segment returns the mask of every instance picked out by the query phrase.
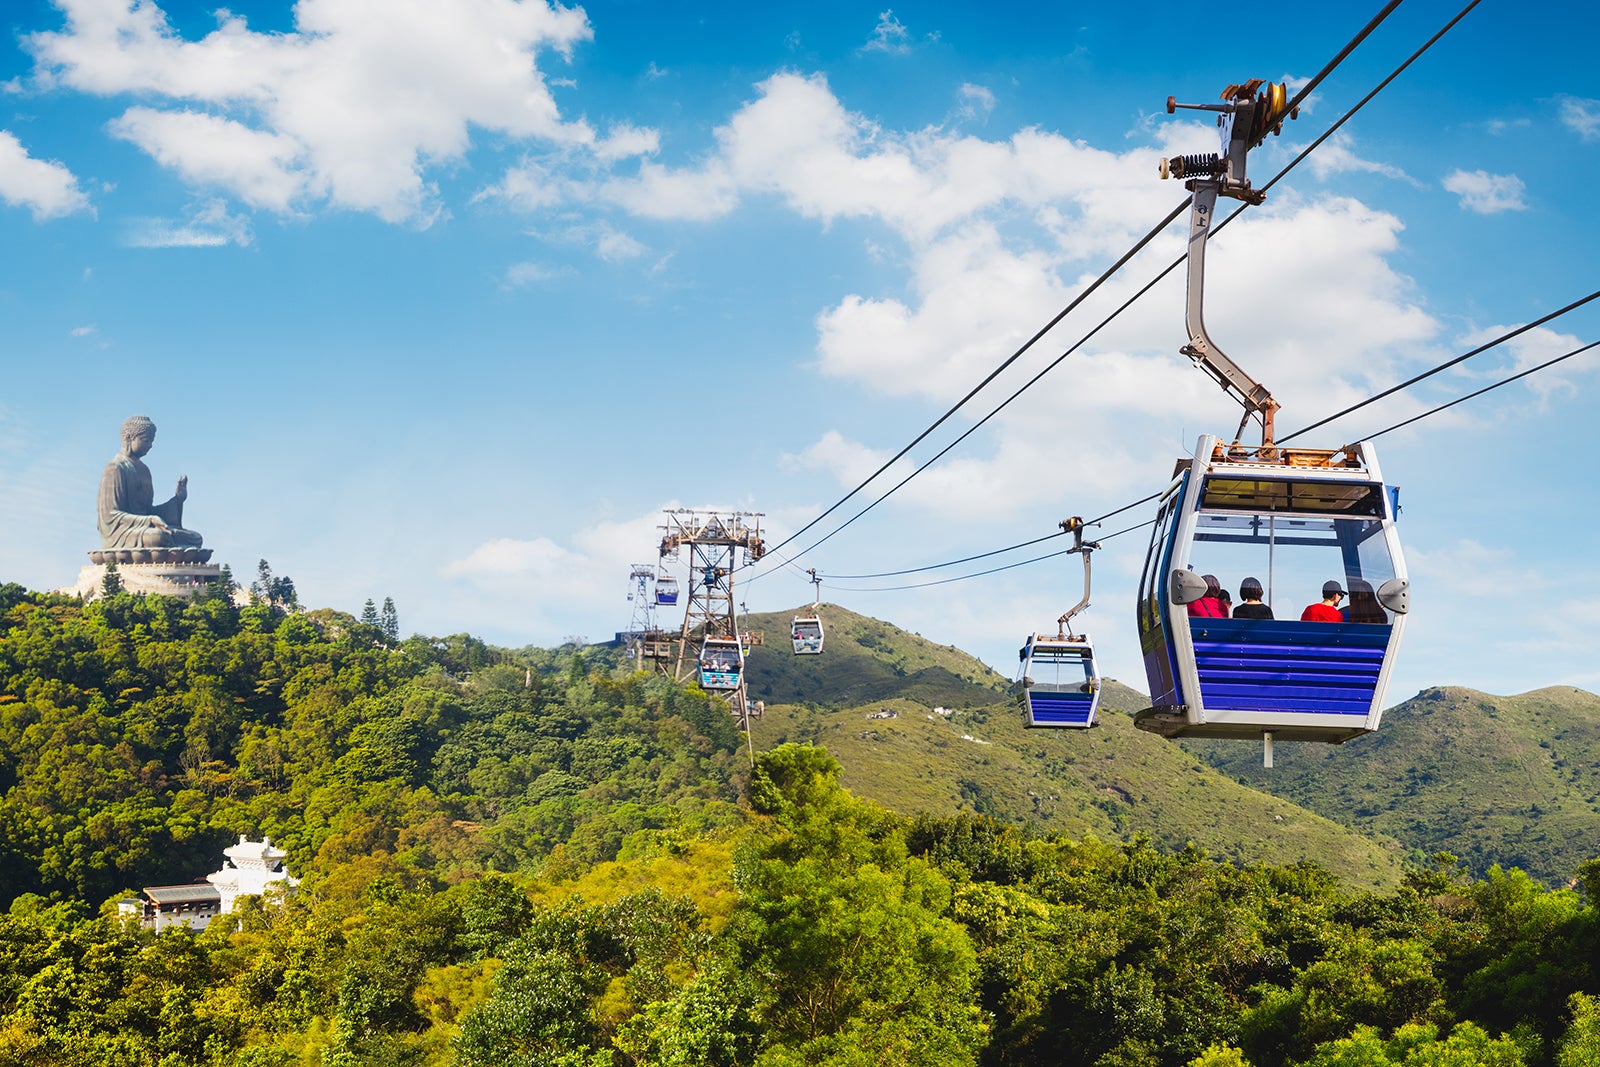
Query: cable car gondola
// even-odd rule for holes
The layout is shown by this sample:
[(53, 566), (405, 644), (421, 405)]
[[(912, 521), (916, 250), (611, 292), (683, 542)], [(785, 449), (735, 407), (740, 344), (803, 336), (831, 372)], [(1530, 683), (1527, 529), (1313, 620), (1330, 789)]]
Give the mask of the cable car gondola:
[(677, 604), (679, 592), (677, 580), (672, 576), (664, 574), (657, 579), (655, 586), (657, 604), (670, 606)]
[(1087, 635), (1053, 637), (1045, 635), (1029, 636), (1019, 655), (1022, 661), (1022, 702), (1028, 727), (1094, 727), (1101, 686), (1095, 663), (1093, 645)]
[[(1192, 457), (1181, 457), (1160, 503), (1137, 595), (1137, 621), (1153, 706), (1135, 715), (1136, 726), (1169, 737), (1262, 738), (1270, 767), (1273, 737), (1337, 743), (1377, 729), (1408, 606), (1409, 588), (1396, 527), (1397, 490), (1385, 483), (1370, 442), (1326, 450), (1284, 447), (1273, 440), (1277, 400), (1219, 349), (1206, 333), (1202, 313), (1205, 250), (1218, 195), (1258, 204), (1264, 197), (1245, 177), (1247, 151), (1291, 116), (1285, 87), (1253, 81), (1224, 90), (1224, 104), (1178, 106), (1221, 112), (1222, 155), (1176, 157), (1161, 162), (1162, 177), (1187, 178), (1192, 193), (1186, 319), (1190, 341), (1183, 351), (1243, 405), (1246, 413), (1232, 444), (1202, 435)], [(1229, 586), (1249, 580), (1265, 594), (1253, 617), (1225, 616), (1211, 595), (1211, 575), (1227, 575)], [(1325, 589), (1350, 596), (1343, 614), (1328, 606), (1298, 610)], [(1262, 424), (1261, 447), (1242, 447), (1238, 439), (1251, 417)]]
[(824, 633), (821, 618), (814, 615), (794, 617), (792, 625), (792, 637), (793, 651), (795, 655), (819, 655), (823, 652)]
[(736, 638), (706, 637), (702, 644), (698, 661), (698, 675), (700, 686), (707, 691), (734, 691), (740, 687), (744, 660), (744, 651), (741, 641)]
[(816, 590), (811, 612), (807, 614), (799, 614), (793, 619), (791, 632), (794, 655), (819, 655), (823, 653), (824, 630), (819, 611), (820, 605), (820, 580), (814, 568), (809, 573)]
[(1071, 633), (1070, 619), (1089, 605), (1090, 585), (1090, 554), (1100, 545), (1082, 540), (1083, 519), (1075, 517), (1061, 523), (1064, 530), (1075, 533), (1075, 547), (1068, 551), (1082, 554), (1084, 565), (1084, 593), (1082, 599), (1058, 620), (1058, 635), (1030, 635), (1020, 653), (1019, 694), (1026, 725), (1031, 728), (1088, 728), (1094, 726), (1101, 688), (1092, 642), (1088, 635)]
[[(1399, 646), (1408, 604), (1408, 583), (1395, 524), (1397, 491), (1385, 484), (1369, 442), (1328, 453), (1279, 448), (1273, 460), (1236, 450), (1203, 435), (1193, 458), (1182, 462), (1161, 502), (1138, 593), (1138, 626), (1153, 706), (1135, 717), (1137, 726), (1168, 736), (1288, 739), (1338, 743), (1377, 729), (1394, 654)], [(1271, 615), (1267, 618), (1220, 617), (1192, 610), (1206, 595), (1205, 573), (1258, 579)], [(1302, 609), (1330, 581), (1349, 593), (1349, 605), (1337, 621), (1301, 621)]]

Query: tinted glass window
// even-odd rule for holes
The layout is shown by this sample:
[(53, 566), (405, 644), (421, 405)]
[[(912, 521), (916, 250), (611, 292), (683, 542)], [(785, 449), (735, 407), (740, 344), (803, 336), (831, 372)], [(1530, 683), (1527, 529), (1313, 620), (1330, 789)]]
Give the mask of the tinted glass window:
[(1201, 509), (1266, 513), (1292, 512), (1380, 518), (1383, 514), (1383, 487), (1380, 483), (1261, 478), (1227, 475), (1206, 477)]

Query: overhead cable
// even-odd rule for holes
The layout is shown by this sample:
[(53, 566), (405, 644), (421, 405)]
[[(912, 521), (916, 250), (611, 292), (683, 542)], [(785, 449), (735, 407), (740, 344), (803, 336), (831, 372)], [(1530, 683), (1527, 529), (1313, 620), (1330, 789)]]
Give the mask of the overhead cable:
[[(959, 445), (1126, 310), (1187, 259), (1186, 251), (1126, 300), (1103, 320), (984, 416), (928, 460), (835, 529), (793, 555), (793, 559), (810, 552), (859, 519)], [(1261, 187), (1263, 193), (1275, 185), (1439, 40), (1481, 1), (1471, 0), (1456, 15)], [(782, 543), (787, 544), (852, 498), (929, 434), (1016, 359), (1087, 296), (1092, 286), (1019, 350), (924, 433), (826, 511)], [(1296, 107), (1400, 2), (1393, 0), (1352, 41), (1296, 94), (1288, 107)], [(1151, 238), (1147, 237), (1094, 283), (1096, 287)], [(1241, 205), (1213, 228), (1213, 236), (1245, 211), (1246, 205)], [(1191, 202), (1192, 196), (1177, 207), (1163, 225), (1169, 224)]]
[(1278, 443), (1283, 443), (1322, 426), (1407, 388), (1518, 336), (1532, 329), (1578, 308), (1600, 297), (1600, 289), (1559, 309), (1507, 332), (1469, 351), (1435, 366), (1383, 391), (1280, 438)]

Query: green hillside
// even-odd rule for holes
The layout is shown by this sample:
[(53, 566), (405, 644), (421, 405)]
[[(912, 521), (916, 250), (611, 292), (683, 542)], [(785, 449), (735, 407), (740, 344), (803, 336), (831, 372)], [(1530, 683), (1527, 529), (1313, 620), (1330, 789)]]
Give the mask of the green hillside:
[(1009, 682), (981, 662), (952, 646), (939, 646), (883, 621), (857, 614), (831, 603), (819, 606), (825, 629), (825, 654), (821, 656), (793, 656), (789, 632), (794, 615), (811, 611), (810, 605), (784, 612), (749, 615), (740, 621), (744, 629), (762, 632), (769, 644), (753, 648), (746, 664), (752, 697), (772, 703), (807, 703), (835, 707), (899, 697), (931, 705), (987, 703), (1000, 698)]
[(826, 650), (823, 656), (793, 657), (786, 642), (789, 615), (751, 616), (750, 628), (765, 628), (772, 644), (753, 650), (749, 666), (752, 697), (766, 701), (766, 712), (752, 729), (758, 750), (797, 740), (822, 744), (842, 763), (844, 786), (893, 810), (951, 814), (965, 810), (1070, 834), (1122, 839), (1143, 833), (1162, 848), (1179, 849), (1191, 841), (1219, 859), (1280, 864), (1309, 860), (1325, 866), (1352, 885), (1386, 887), (1398, 882), (1402, 857), (1398, 844), (1369, 839), (1295, 805), (1239, 785), (1176, 745), (1133, 728), (1131, 713), (1148, 704), (1142, 695), (1112, 680), (1106, 684), (1099, 727), (1089, 731), (1027, 730), (1002, 678), (968, 655), (881, 622), (825, 604)]
[(1511, 697), (1493, 696), (1462, 687), (1432, 688), (1386, 712), (1379, 733), (1341, 745), (1279, 744), (1273, 770), (1263, 770), (1255, 747), (1211, 741), (1184, 742), (1186, 748), (1244, 784), (1279, 796), (1366, 833), (1392, 836), (1412, 849), (1416, 857), (1442, 850), (1455, 853), (1478, 875), (1494, 864), (1519, 867), (1548, 884), (1570, 882), (1580, 864), (1600, 851), (1600, 696), (1570, 687), (1551, 687)]

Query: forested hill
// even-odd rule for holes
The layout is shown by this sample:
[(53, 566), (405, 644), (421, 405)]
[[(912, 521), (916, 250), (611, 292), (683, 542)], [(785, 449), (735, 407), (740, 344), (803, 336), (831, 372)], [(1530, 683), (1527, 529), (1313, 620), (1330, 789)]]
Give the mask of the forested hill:
[[(1015, 714), (1005, 703), (962, 707), (948, 720), (904, 697), (878, 703), (901, 717), (854, 721), (852, 709), (786, 705), (756, 725), (763, 750), (750, 757), (725, 705), (694, 688), (618, 669), (616, 653), (598, 649), (502, 651), (467, 636), (397, 642), (341, 613), (121, 595), (89, 605), (0, 585), (0, 1067), (450, 1067), (1041, 1067), (1066, 1063), (1106, 1067), (1577, 1067), (1600, 1063), (1600, 859), (1576, 867), (1581, 891), (1547, 888), (1516, 871), (1474, 880), (1448, 862), (1410, 869), (1392, 891), (1344, 885), (1315, 863), (1221, 863), (1198, 848), (1159, 848), (1132, 823), (1197, 792), (1159, 792), (1163, 775), (1203, 782), (1218, 821), (1253, 794), (1215, 778), (1176, 746), (1130, 734), (1121, 708), (1087, 737), (1022, 735), (1013, 754), (1081, 768), (1093, 809), (1133, 836), (1119, 842), (1052, 832), (973, 811), (1028, 792), (1010, 772), (986, 786), (977, 769), (1004, 765)], [(139, 930), (110, 905), (124, 888), (202, 878), (237, 834), (271, 835), (303, 882), (291, 898), (249, 898), (201, 932)], [(790, 730), (873, 745), (848, 754), (865, 782), (939, 751), (960, 754), (967, 809), (953, 815), (896, 813), (843, 787), (841, 766), (822, 746), (776, 743), (786, 714)], [(1067, 813), (1074, 799), (1028, 787)]]
[(1148, 705), (1143, 696), (1113, 681), (1104, 687), (1099, 727), (1089, 730), (1027, 730), (1014, 700), (1008, 696), (977, 706), (944, 706), (941, 712), (920, 701), (898, 698), (839, 708), (770, 704), (753, 730), (758, 746), (767, 749), (787, 740), (824, 744), (843, 764), (843, 783), (854, 792), (898, 811), (949, 814), (970, 811), (1037, 828), (1116, 840), (1142, 834), (1165, 849), (1180, 850), (1191, 843), (1218, 857), (1246, 863), (1313, 862), (1337, 874), (1348, 885), (1391, 888), (1400, 881), (1404, 851), (1393, 839), (1366, 836), (1297, 805), (1238, 784), (1179, 747), (1133, 727), (1131, 713)]
[(1480, 876), (1492, 865), (1515, 866), (1550, 884), (1566, 884), (1578, 864), (1600, 852), (1600, 696), (1570, 687), (1545, 688), (1517, 696), (1493, 696), (1462, 687), (1431, 688), (1385, 712), (1380, 732), (1339, 746), (1279, 745), (1273, 770), (1264, 772), (1251, 751), (1217, 742), (1184, 743), (1211, 764), (1255, 789), (1267, 791), (1367, 833), (1388, 835), (1429, 850), (1457, 854)]

